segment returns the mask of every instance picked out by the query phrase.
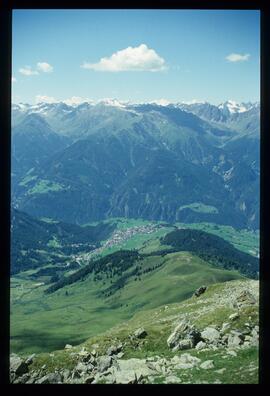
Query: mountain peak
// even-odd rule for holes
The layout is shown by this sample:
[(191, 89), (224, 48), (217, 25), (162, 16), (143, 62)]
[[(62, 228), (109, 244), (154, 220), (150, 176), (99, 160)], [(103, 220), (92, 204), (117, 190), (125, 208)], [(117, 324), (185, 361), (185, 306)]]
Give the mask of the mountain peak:
[(228, 112), (231, 114), (238, 113), (242, 113), (248, 111), (250, 107), (249, 107), (243, 103), (240, 103), (240, 104), (235, 101), (231, 100), (227, 100), (227, 101), (218, 105), (218, 108), (223, 111)]

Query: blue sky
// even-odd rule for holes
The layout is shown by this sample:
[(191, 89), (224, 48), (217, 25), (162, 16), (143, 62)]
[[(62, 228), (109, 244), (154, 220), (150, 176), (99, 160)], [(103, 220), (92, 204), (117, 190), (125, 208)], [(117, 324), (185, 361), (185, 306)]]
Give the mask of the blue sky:
[(254, 11), (160, 10), (15, 10), (13, 14), (13, 62), (12, 73), (13, 77), (12, 90), (14, 102), (34, 103), (44, 100), (70, 100), (79, 101), (85, 98), (96, 100), (104, 98), (113, 98), (138, 102), (155, 100), (163, 98), (172, 101), (180, 101), (205, 100), (215, 104), (231, 99), (238, 101), (258, 101), (260, 94), (260, 12)]

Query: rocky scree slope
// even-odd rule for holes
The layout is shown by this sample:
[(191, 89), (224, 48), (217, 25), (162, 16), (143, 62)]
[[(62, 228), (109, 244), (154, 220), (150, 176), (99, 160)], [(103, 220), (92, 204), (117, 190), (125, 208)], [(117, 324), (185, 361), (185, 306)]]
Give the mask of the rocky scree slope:
[(259, 334), (258, 319), (258, 281), (250, 280), (237, 280), (200, 288), (191, 298), (181, 303), (165, 305), (153, 310), (139, 312), (132, 319), (117, 326), (104, 333), (90, 339), (80, 346), (75, 347), (67, 344), (64, 350), (51, 353), (22, 357), (12, 354), (10, 360), (10, 378), (12, 383), (40, 384), (55, 383), (109, 384), (188, 383), (258, 383), (258, 338)]

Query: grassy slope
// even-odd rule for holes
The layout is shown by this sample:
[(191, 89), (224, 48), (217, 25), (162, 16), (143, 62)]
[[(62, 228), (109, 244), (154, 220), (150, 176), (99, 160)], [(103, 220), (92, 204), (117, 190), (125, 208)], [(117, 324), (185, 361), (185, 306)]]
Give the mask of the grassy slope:
[(179, 302), (191, 296), (195, 289), (203, 284), (209, 284), (243, 277), (236, 272), (222, 270), (211, 266), (205, 262), (189, 253), (182, 252), (167, 255), (166, 257), (154, 256), (144, 259), (143, 268), (157, 264), (158, 260), (163, 260), (163, 265), (154, 271), (142, 275), (140, 281), (132, 278), (127, 285), (108, 298), (100, 296), (100, 291), (110, 285), (110, 279), (94, 282), (92, 274), (85, 280), (63, 288), (50, 295), (43, 295), (44, 286), (37, 287), (28, 281), (22, 281), (22, 273), (20, 283), (24, 285), (23, 294), (20, 286), (11, 288), (11, 348), (13, 352), (25, 353), (46, 351), (61, 348), (67, 343), (76, 344), (91, 336), (98, 334), (131, 317), (134, 313), (143, 309), (148, 309), (172, 302)]
[[(49, 296), (44, 296), (43, 291), (45, 287), (37, 284), (43, 281), (47, 281), (45, 277), (34, 281), (29, 281), (28, 276), (32, 271), (19, 274), (12, 278), (11, 301), (11, 346), (12, 350), (21, 353), (49, 350), (63, 347), (67, 343), (79, 343), (87, 338), (129, 318), (137, 311), (173, 301), (180, 301), (189, 296), (195, 288), (205, 283), (221, 282), (239, 276), (239, 274), (213, 268), (190, 254), (184, 252), (168, 256), (168, 262), (153, 272), (143, 275), (142, 281), (132, 281), (123, 289), (115, 294), (109, 299), (97, 297), (97, 293), (102, 289), (111, 285), (108, 280), (95, 283), (90, 279), (65, 288)], [(244, 230), (240, 231), (235, 230), (231, 227), (222, 226), (206, 223), (188, 225), (179, 223), (178, 226), (202, 229), (208, 232), (212, 232), (231, 242), (239, 249), (247, 252), (258, 247), (258, 235)], [(151, 234), (139, 234), (115, 247), (104, 251), (101, 255), (105, 255), (120, 248), (131, 249), (135, 247), (139, 248), (141, 253), (147, 253), (169, 247), (160, 245), (159, 237), (173, 229), (169, 227), (158, 230)], [(148, 223), (140, 219), (111, 219), (107, 222), (113, 222), (117, 221), (119, 229), (127, 228)], [(152, 261), (156, 263), (161, 258), (149, 257), (148, 264)], [(69, 295), (64, 294), (68, 290)]]
[[(90, 338), (80, 346), (74, 347), (71, 351), (63, 350), (55, 351), (52, 357), (45, 353), (39, 355), (34, 364), (36, 370), (46, 363), (48, 373), (58, 367), (68, 367), (72, 369), (76, 363), (70, 352), (79, 351), (83, 346), (90, 351), (94, 348), (101, 354), (105, 353), (106, 349), (114, 343), (122, 342), (124, 346), (124, 359), (133, 357), (140, 358), (155, 356), (170, 358), (177, 354), (186, 353), (186, 351), (174, 353), (168, 348), (166, 342), (167, 338), (178, 321), (184, 318), (189, 320), (200, 329), (210, 325), (221, 326), (223, 322), (228, 321), (228, 316), (235, 311), (231, 304), (231, 298), (244, 289), (256, 288), (258, 293), (258, 281), (248, 280), (237, 280), (228, 282), (210, 285), (207, 291), (198, 299), (194, 297), (184, 301), (166, 305), (162, 305), (157, 308), (141, 311), (134, 315), (132, 319), (121, 323), (105, 332)], [(184, 383), (197, 383), (201, 382), (214, 383), (217, 379), (224, 384), (237, 383), (258, 383), (258, 348), (251, 347), (237, 351), (237, 356), (228, 355), (225, 350), (211, 351), (201, 351), (193, 350), (188, 352), (203, 360), (214, 360), (215, 370), (226, 368), (223, 373), (217, 373), (213, 370), (179, 370), (178, 375)], [(240, 318), (232, 323), (232, 330), (242, 329), (246, 322), (258, 324), (258, 304), (242, 309)], [(147, 338), (135, 348), (129, 337), (139, 326), (143, 326), (148, 333)], [(154, 379), (156, 383), (163, 383), (164, 377)]]

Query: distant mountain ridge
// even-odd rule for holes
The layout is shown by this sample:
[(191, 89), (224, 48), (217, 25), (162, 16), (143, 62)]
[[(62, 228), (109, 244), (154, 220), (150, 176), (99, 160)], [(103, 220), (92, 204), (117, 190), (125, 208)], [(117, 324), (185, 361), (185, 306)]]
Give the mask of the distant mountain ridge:
[(221, 106), (214, 106), (207, 103), (179, 104), (138, 104), (124, 103), (113, 99), (97, 103), (87, 102), (72, 106), (65, 103), (42, 103), (35, 105), (13, 105), (13, 131), (12, 180), (13, 206), (37, 217), (44, 216), (67, 222), (80, 224), (103, 219), (113, 216), (121, 216), (169, 221), (208, 221), (240, 227), (257, 229), (259, 225), (259, 129), (260, 107), (258, 103), (237, 104), (228, 101)]

